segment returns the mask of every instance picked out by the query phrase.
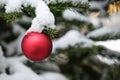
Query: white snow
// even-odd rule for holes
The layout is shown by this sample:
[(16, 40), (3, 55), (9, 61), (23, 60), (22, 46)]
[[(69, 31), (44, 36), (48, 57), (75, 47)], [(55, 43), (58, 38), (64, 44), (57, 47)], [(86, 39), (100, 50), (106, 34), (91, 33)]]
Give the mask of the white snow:
[(56, 3), (56, 0), (42, 0), (45, 1), (46, 4), (55, 3)]
[[(102, 27), (120, 27), (120, 13), (115, 13), (117, 14), (112, 14), (108, 16), (110, 17), (99, 17), (95, 16), (97, 17), (91, 16), (89, 16), (89, 19), (92, 24), (96, 27), (98, 26), (99, 28), (99, 26)], [(99, 25), (102, 24), (101, 26)]]
[(67, 2), (72, 2), (74, 5), (80, 3), (87, 3), (89, 1), (87, 0), (42, 0), (45, 1), (47, 4), (52, 3), (56, 3), (57, 1), (60, 2), (64, 3)]
[(42, 1), (40, 2), (39, 3), (40, 6), (37, 6), (37, 7), (35, 11), (36, 15), (36, 17), (41, 25), (43, 26), (52, 27), (50, 28), (55, 28), (54, 24), (55, 20), (53, 15), (50, 11), (47, 5)]
[(101, 26), (102, 22), (101, 24), (101, 19), (97, 17), (89, 16), (89, 19), (91, 23), (92, 23), (95, 28), (99, 27), (103, 27)]
[(58, 2), (70, 2), (75, 3), (84, 2), (85, 3), (89, 1), (87, 0), (58, 0)]
[(109, 65), (110, 65), (120, 62), (116, 59), (109, 59), (111, 58), (104, 57), (100, 55), (96, 55), (97, 59), (101, 60), (100, 61)]
[(39, 5), (39, 1), (43, 1), (41, 0), (22, 0), (22, 4), (26, 7), (28, 6), (35, 7), (35, 8)]
[(68, 47), (69, 45), (72, 46), (73, 46), (78, 43), (83, 43), (82, 46), (83, 47), (91, 47), (93, 45), (93, 41), (86, 38), (80, 34), (81, 33), (75, 30), (71, 30), (69, 31), (63, 36), (59, 39), (58, 40), (54, 40), (53, 43), (53, 51), (54, 53), (55, 49), (60, 48), (60, 49), (64, 49)]
[(78, 2), (84, 3), (88, 3), (88, 0), (70, 0), (74, 2), (72, 3), (80, 3)]
[(120, 14), (114, 14), (112, 15), (111, 15), (107, 18), (102, 18), (94, 17), (90, 17), (91, 22), (95, 25), (99, 25), (100, 23), (104, 26), (100, 26), (103, 27), (92, 31), (89, 33), (88, 33), (87, 37), (97, 37), (102, 36), (106, 34), (110, 34), (110, 36), (112, 36), (116, 35), (120, 33)]
[(75, 3), (76, 4), (80, 2), (85, 3), (89, 1), (87, 0), (57, 0), (60, 2), (72, 2), (74, 4)]
[[(93, 27), (99, 27), (99, 25), (100, 25), (102, 21), (101, 22), (101, 18), (91, 16), (87, 15), (88, 16), (83, 15), (72, 9), (65, 9), (67, 10), (63, 11), (62, 15), (64, 19), (72, 21), (73, 20), (84, 21), (90, 23), (91, 23), (95, 26)], [(103, 18), (103, 20), (104, 20), (104, 19)]]
[(0, 45), (0, 72), (5, 72), (6, 65), (6, 61), (1, 47)]
[(101, 21), (102, 22), (104, 26), (111, 27), (120, 27), (120, 13), (118, 13), (110, 15), (108, 18), (102, 18)]
[(9, 74), (4, 73), (0, 74), (0, 80), (11, 80), (9, 79), (14, 80), (68, 80), (66, 77), (59, 73), (51, 72), (46, 72), (42, 74), (38, 75), (40, 74), (37, 74), (28, 67), (22, 63), (19, 59), (20, 58), (16, 59), (18, 58), (11, 58), (13, 57), (5, 59), (7, 60), (7, 63), (9, 67), (9, 69), (11, 73), (12, 74), (7, 75)]
[[(41, 0), (36, 1), (38, 2), (34, 2), (35, 8), (36, 8), (35, 11), (36, 17), (33, 19), (31, 27), (28, 29), (27, 33), (33, 31), (41, 32), (44, 28), (45, 26), (48, 27), (53, 28), (51, 29), (55, 28), (55, 23), (54, 25), (55, 21), (54, 16), (53, 15), (49, 9), (47, 5), (46, 3), (45, 5), (45, 2)], [(31, 6), (33, 4), (31, 1)]]
[(7, 0), (7, 3), (5, 7), (6, 11), (6, 13), (8, 13), (16, 11), (16, 12), (20, 12), (21, 4), (22, 6), (22, 1), (20, 0), (14, 0), (10, 1), (12, 0)]
[(115, 51), (120, 52), (120, 39), (116, 40), (112, 40), (102, 41), (98, 41), (94, 43), (95, 45), (99, 46), (103, 46), (111, 50)]
[(20, 26), (16, 24), (12, 24), (14, 25), (11, 27), (13, 27), (13, 31), (15, 34), (19, 34), (19, 37), (15, 40), (9, 43), (8, 44), (2, 41), (1, 43), (6, 47), (7, 51), (6, 53), (8, 54), (6, 55), (10, 55), (14, 53), (15, 51), (17, 55), (19, 52), (19, 54), (22, 53), (21, 48), (21, 42), (23, 37), (25, 33), (25, 29), (24, 29)]
[(46, 72), (41, 75), (41, 76), (45, 78), (45, 80), (68, 80), (66, 77), (59, 73), (55, 72)]
[(6, 5), (7, 0), (0, 0), (0, 7), (4, 5), (5, 3)]
[(63, 12), (62, 16), (63, 14), (63, 18), (67, 19), (65, 20), (70, 20), (70, 21), (74, 20), (83, 21), (89, 22), (89, 18), (88, 18), (85, 16), (84, 16), (76, 11), (72, 9), (67, 9)]
[(16, 58), (14, 61), (14, 57), (13, 59), (7, 59), (7, 62), (9, 66), (11, 74), (10, 75), (4, 74), (4, 73), (0, 75), (0, 80), (10, 80), (8, 79), (15, 80), (45, 80), (43, 78), (39, 76), (35, 73), (29, 68), (22, 63), (16, 60)]
[(38, 18), (34, 18), (32, 21), (31, 27), (29, 28), (25, 34), (26, 34), (33, 31), (38, 32), (42, 32), (42, 31), (44, 28), (44, 26), (40, 25), (38, 20), (36, 19)]
[(88, 33), (87, 36), (88, 37), (93, 37), (93, 38), (98, 37), (105, 36), (103, 35), (109, 34), (109, 36), (113, 36), (118, 34), (116, 33), (120, 33), (119, 30), (120, 32), (120, 27), (103, 27), (98, 29), (97, 29)]
[(91, 1), (89, 2), (90, 8), (91, 9), (101, 9), (106, 6), (106, 4), (109, 2), (106, 0), (102, 1)]

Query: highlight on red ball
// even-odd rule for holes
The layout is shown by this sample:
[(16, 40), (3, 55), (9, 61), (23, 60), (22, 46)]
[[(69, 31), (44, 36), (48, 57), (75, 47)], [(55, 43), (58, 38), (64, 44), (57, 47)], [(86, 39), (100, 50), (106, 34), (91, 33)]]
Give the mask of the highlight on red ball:
[(29, 59), (33, 61), (40, 61), (45, 59), (51, 54), (52, 48), (52, 41), (51, 40), (46, 34), (38, 32), (30, 32), (26, 34), (23, 39), (21, 45), (22, 50), (24, 55)]

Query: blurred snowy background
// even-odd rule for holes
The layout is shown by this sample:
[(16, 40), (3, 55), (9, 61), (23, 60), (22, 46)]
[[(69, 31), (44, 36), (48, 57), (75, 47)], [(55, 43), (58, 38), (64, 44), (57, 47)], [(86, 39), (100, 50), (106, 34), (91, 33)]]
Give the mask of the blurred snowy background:
[[(0, 0), (0, 80), (120, 80), (120, 24), (120, 0)], [(28, 32), (32, 30), (39, 31), (41, 32), (44, 28), (44, 26), (54, 29), (54, 28), (59, 31), (58, 37), (52, 40), (53, 42), (53, 47), (52, 54), (48, 58), (43, 61), (37, 62), (33, 62), (27, 59), (23, 54), (21, 50), (21, 41), (24, 35)]]

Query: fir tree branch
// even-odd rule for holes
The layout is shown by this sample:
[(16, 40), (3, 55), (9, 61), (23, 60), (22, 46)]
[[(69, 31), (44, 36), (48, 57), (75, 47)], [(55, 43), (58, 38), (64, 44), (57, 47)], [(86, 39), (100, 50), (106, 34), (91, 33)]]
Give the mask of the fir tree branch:
[(35, 8), (30, 6), (24, 7), (26, 6), (22, 6), (22, 12), (26, 15), (33, 18), (36, 16), (35, 13)]
[(53, 39), (57, 37), (58, 35), (58, 31), (56, 29), (46, 28), (43, 30), (43, 34), (44, 33), (49, 37), (51, 38), (49, 39)]
[(62, 3), (64, 2), (57, 2), (59, 1), (55, 2), (57, 3), (51, 4), (48, 5), (52, 11), (56, 11), (60, 12), (68, 8), (71, 8), (76, 10), (80, 12), (85, 12), (89, 10), (89, 4), (87, 3), (81, 3), (73, 4), (73, 3), (69, 1), (70, 2), (66, 2)]
[(7, 23), (11, 22), (21, 17), (22, 16), (22, 12), (15, 12), (11, 13), (6, 13), (3, 15), (5, 20), (6, 20)]
[(103, 36), (93, 37), (88, 37), (91, 39), (95, 41), (104, 41), (109, 40), (116, 39), (120, 38), (120, 33), (115, 33), (117, 34), (112, 35), (108, 33), (109, 34), (101, 35)]

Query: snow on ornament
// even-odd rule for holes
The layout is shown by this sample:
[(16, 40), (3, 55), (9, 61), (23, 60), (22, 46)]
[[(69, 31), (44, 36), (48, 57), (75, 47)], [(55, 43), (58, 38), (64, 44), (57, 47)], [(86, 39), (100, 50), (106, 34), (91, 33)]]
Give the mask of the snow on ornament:
[(33, 61), (40, 61), (46, 58), (51, 54), (52, 48), (52, 42), (48, 36), (43, 33), (37, 32), (29, 32), (31, 33), (27, 33), (24, 37), (22, 41), (21, 47), (22, 45), (22, 50), (25, 56), (29, 59)]
[[(48, 57), (51, 53), (52, 49), (52, 42), (50, 38), (45, 34), (42, 32), (45, 27), (53, 29), (55, 28), (55, 20), (54, 16), (45, 2), (41, 0), (21, 0), (24, 2), (22, 3), (26, 3), (32, 6), (33, 7), (35, 7), (35, 12), (36, 16), (32, 21), (31, 27), (27, 30), (24, 37), (23, 38), (21, 45), (22, 50), (25, 56), (29, 59), (33, 61), (39, 61), (43, 60)], [(25, 6), (27, 4), (22, 4)]]

